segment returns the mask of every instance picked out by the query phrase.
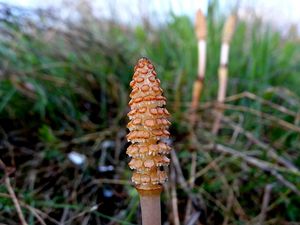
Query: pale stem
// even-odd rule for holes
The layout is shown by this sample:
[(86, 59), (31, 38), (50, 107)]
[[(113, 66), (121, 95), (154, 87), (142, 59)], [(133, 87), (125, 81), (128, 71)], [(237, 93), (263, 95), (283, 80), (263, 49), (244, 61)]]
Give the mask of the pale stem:
[(161, 211), (160, 194), (150, 195), (145, 195), (141, 194), (140, 196), (140, 200), (142, 215), (142, 225), (161, 225)]
[[(223, 104), (226, 96), (227, 86), (227, 81), (228, 77), (227, 73), (228, 73), (227, 67), (223, 66), (221, 66), (219, 70), (219, 82), (218, 99), (217, 97), (218, 104)], [(216, 112), (215, 120), (213, 125), (212, 132), (213, 134), (217, 134), (220, 127), (220, 124), (223, 113), (223, 109), (218, 109)], [(220, 105), (217, 106), (220, 107)]]
[(223, 103), (225, 99), (226, 95), (227, 85), (227, 67), (221, 67), (219, 70), (219, 84), (218, 97), (218, 101), (219, 103)]

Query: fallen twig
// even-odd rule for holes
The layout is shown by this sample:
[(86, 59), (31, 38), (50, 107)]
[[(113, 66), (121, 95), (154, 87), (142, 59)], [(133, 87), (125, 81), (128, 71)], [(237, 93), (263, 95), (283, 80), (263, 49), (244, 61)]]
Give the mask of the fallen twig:
[(291, 162), (288, 160), (282, 157), (277, 154), (275, 149), (274, 149), (270, 146), (256, 138), (252, 133), (247, 131), (242, 127), (237, 125), (228, 118), (227, 117), (223, 117), (222, 120), (236, 130), (243, 134), (252, 142), (263, 149), (267, 151), (268, 156), (275, 160), (281, 164), (294, 171), (297, 173), (300, 173), (299, 169)]
[(230, 96), (227, 97), (224, 102), (230, 102), (238, 100), (242, 98), (248, 98), (257, 101), (261, 103), (269, 106), (274, 109), (278, 110), (278, 111), (288, 115), (296, 117), (297, 115), (297, 113), (293, 111), (292, 111), (285, 107), (281, 105), (276, 104), (270, 101), (268, 101), (250, 92), (246, 92), (248, 91), (240, 93)]
[(210, 150), (214, 150), (223, 153), (229, 154), (243, 159), (250, 164), (255, 166), (265, 171), (269, 172), (282, 184), (293, 191), (295, 193), (300, 196), (300, 192), (298, 188), (293, 184), (285, 179), (282, 175), (277, 172), (279, 171), (292, 173), (292, 174), (300, 176), (300, 174), (293, 171), (285, 168), (279, 167), (270, 163), (247, 155), (243, 153), (228, 147), (218, 144), (211, 144), (203, 147), (205, 148), (203, 149)]
[(278, 118), (278, 117), (271, 115), (267, 113), (262, 112), (248, 107), (225, 104), (224, 105), (220, 105), (221, 108), (233, 110), (243, 112), (249, 113), (259, 117), (261, 117), (273, 122), (273, 124), (277, 124), (281, 126), (285, 129), (293, 131), (300, 133), (300, 127), (286, 121)]
[(13, 202), (15, 206), (15, 208), (17, 212), (17, 214), (22, 225), (28, 225), (26, 221), (25, 220), (19, 201), (11, 185), (9, 176), (7, 172), (7, 169), (3, 161), (0, 158), (0, 166), (4, 171), (4, 179), (5, 185)]
[(273, 185), (271, 184), (267, 184), (269, 185), (266, 185), (263, 198), (261, 209), (261, 212), (260, 212), (258, 224), (264, 224), (264, 223), (266, 216), (267, 210), (270, 200), (271, 191), (273, 187)]

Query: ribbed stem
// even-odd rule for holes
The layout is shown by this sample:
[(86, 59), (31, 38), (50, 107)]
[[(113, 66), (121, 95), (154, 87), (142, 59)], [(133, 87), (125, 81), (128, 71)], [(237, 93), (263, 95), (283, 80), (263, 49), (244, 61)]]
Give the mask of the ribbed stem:
[(160, 193), (150, 195), (146, 194), (141, 194), (140, 192), (140, 200), (142, 215), (142, 225), (161, 225), (161, 208), (160, 197)]
[(221, 108), (219, 108), (220, 104), (224, 104), (225, 97), (226, 97), (227, 86), (228, 74), (227, 76), (228, 70), (226, 66), (221, 66), (219, 70), (219, 83), (218, 98), (217, 100), (218, 104), (215, 118), (212, 130), (212, 133), (216, 135), (218, 132), (220, 128), (220, 125), (224, 110)]
[(217, 99), (219, 103), (224, 103), (224, 101), (226, 97), (227, 88), (228, 72), (227, 66), (221, 66), (219, 69), (219, 84), (218, 95), (218, 99)]
[(195, 113), (198, 107), (198, 103), (201, 96), (202, 91), (203, 87), (203, 79), (198, 79), (194, 82), (193, 89), (192, 97), (191, 112), (194, 113)]

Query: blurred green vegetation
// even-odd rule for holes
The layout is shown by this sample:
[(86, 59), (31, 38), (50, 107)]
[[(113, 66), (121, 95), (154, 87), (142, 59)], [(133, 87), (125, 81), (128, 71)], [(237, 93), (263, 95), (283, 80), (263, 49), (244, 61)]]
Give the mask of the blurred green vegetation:
[[(0, 144), (1, 157), (6, 164), (16, 169), (14, 188), (24, 204), (41, 209), (50, 217), (42, 216), (48, 224), (54, 224), (53, 219), (60, 220), (65, 212), (70, 213), (68, 219), (74, 224), (80, 224), (88, 215), (92, 225), (100, 222), (114, 221), (118, 224), (136, 224), (138, 202), (137, 196), (129, 182), (130, 172), (126, 164), (125, 150), (127, 145), (125, 140), (129, 94), (129, 87), (134, 65), (141, 56), (148, 56), (155, 66), (169, 102), (167, 106), (172, 115), (174, 144), (186, 178), (190, 167), (187, 115), (197, 68), (197, 44), (192, 21), (187, 17), (170, 15), (170, 21), (160, 26), (146, 24), (127, 26), (114, 21), (92, 18), (88, 23), (83, 14), (78, 21), (61, 21), (49, 12), (29, 12), (2, 6), (0, 26)], [(253, 93), (254, 98), (240, 98), (230, 103), (235, 107), (226, 111), (227, 116), (256, 138), (273, 147), (279, 155), (283, 156), (300, 168), (299, 142), (300, 77), (300, 39), (285, 37), (255, 15), (252, 21), (239, 20), (230, 51), (228, 96), (244, 92)], [(281, 184), (270, 174), (229, 155), (224, 156), (219, 165), (223, 172), (211, 169), (197, 180), (194, 192), (203, 195), (207, 205), (208, 224), (221, 224), (224, 217), (229, 216), (230, 224), (250, 224), (255, 222), (260, 212), (260, 206), (266, 184), (273, 184), (270, 207), (268, 211), (266, 224), (293, 224), (287, 221), (300, 222), (300, 197)], [(217, 79), (221, 34), (225, 16), (219, 13), (216, 3), (211, 3), (208, 12), (208, 54), (204, 93), (201, 102), (212, 103), (216, 98), (218, 83)], [(234, 129), (225, 126), (221, 133), (215, 137), (210, 133), (209, 124), (212, 119), (211, 109), (201, 105), (199, 112), (200, 122), (196, 132), (205, 143), (207, 139), (230, 146), (276, 165), (275, 161), (269, 158), (264, 150), (241, 134), (232, 142)], [(14, 206), (8, 198), (0, 196), (0, 220), (10, 224), (17, 224)], [(236, 209), (226, 213), (220, 205), (226, 205), (228, 194), (221, 176), (225, 176), (245, 214)], [(77, 168), (67, 158), (67, 154), (73, 150), (88, 155), (88, 166)], [(198, 165), (199, 171), (217, 158), (219, 154), (198, 151)], [(114, 173), (101, 173), (96, 169), (102, 162), (115, 166)], [(285, 173), (284, 177), (300, 189), (299, 175)], [(100, 144), (108, 140), (113, 141), (115, 146), (106, 153), (108, 158), (103, 157), (104, 147)], [(25, 207), (24, 212), (31, 224), (38, 224), (34, 214)], [(179, 205), (185, 205), (187, 196), (178, 185)], [(103, 178), (126, 182), (122, 184), (99, 182)], [(89, 207), (99, 203), (100, 210), (89, 211)], [(0, 183), (1, 193), (7, 193), (4, 184)], [(275, 109), (263, 101), (281, 106)], [(113, 192), (113, 197), (105, 196), (108, 191)], [(168, 220), (167, 213), (164, 210), (163, 219)], [(165, 199), (171, 199), (166, 193)]]

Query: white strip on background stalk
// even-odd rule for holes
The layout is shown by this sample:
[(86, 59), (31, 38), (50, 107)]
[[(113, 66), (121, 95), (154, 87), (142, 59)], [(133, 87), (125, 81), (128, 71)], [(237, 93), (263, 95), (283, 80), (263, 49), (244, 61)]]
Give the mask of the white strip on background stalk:
[(206, 65), (206, 40), (204, 39), (200, 39), (202, 40), (198, 40), (198, 71), (198, 75), (199, 79), (203, 80), (205, 75)]
[(222, 66), (226, 66), (228, 64), (228, 60), (230, 47), (228, 43), (222, 43), (221, 51), (220, 64)]
[(220, 67), (218, 73), (219, 81), (219, 85), (218, 96), (217, 101), (220, 103), (224, 103), (225, 98), (227, 90), (227, 82), (228, 78), (227, 75), (228, 71), (227, 67), (229, 54), (230, 47), (229, 43), (225, 42), (223, 42), (221, 48)]

